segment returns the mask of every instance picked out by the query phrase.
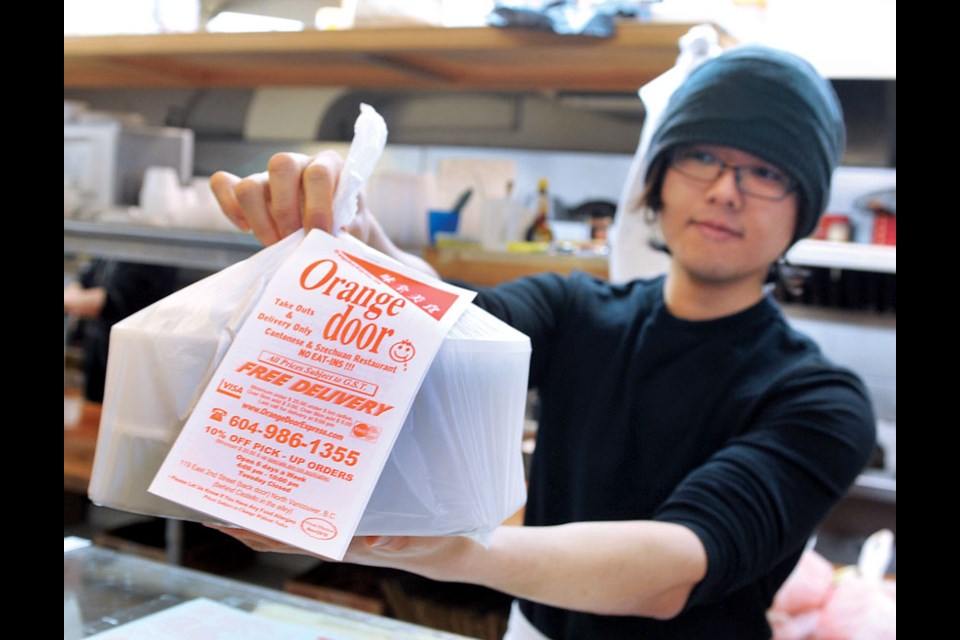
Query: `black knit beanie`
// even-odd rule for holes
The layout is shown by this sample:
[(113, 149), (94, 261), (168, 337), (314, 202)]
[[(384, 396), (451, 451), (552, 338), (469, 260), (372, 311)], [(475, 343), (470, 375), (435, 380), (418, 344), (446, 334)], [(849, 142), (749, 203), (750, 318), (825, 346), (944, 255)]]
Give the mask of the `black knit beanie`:
[(759, 45), (744, 45), (730, 49), (698, 66), (672, 95), (649, 144), (645, 180), (649, 181), (652, 168), (660, 164), (664, 152), (677, 145), (708, 144), (730, 146), (757, 156), (773, 164), (798, 182), (799, 208), (793, 242), (813, 233), (828, 202), (833, 171), (842, 158), (845, 142), (845, 130), (840, 105), (832, 86), (808, 62), (788, 52)]

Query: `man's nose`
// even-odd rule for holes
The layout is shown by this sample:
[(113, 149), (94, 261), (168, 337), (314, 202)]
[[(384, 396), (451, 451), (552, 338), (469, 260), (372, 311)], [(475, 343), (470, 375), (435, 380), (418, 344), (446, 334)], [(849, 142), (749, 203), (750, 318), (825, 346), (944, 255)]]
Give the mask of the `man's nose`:
[(707, 193), (709, 199), (714, 202), (719, 202), (729, 206), (736, 206), (741, 202), (742, 196), (739, 185), (739, 173), (736, 168), (728, 165), (723, 165), (719, 173), (710, 186)]

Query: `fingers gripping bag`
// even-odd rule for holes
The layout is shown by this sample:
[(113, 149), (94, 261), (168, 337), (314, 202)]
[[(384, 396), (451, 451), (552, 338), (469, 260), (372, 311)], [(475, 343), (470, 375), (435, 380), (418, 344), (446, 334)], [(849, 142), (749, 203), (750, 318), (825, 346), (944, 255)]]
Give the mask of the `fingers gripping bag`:
[[(294, 235), (117, 323), (112, 330), (105, 399), (89, 496), (94, 503), (123, 510), (178, 519), (227, 521), (326, 556), (341, 559), (350, 535), (466, 535), (485, 541), (491, 531), (524, 505), (525, 489), (521, 445), (530, 351), (529, 338), (470, 303), (472, 295), (423, 275), (404, 274), (400, 265), (354, 240), (313, 231)], [(356, 193), (372, 167), (369, 158), (354, 162), (361, 130), (360, 119), (335, 199), (336, 226), (344, 226), (356, 211)], [(431, 339), (407, 340), (400, 325), (386, 326), (392, 311), (427, 317), (425, 300), (453, 300), (442, 332), (430, 329)], [(296, 305), (276, 293), (277, 283), (317, 276), (329, 270)], [(408, 399), (391, 402), (391, 372), (410, 374)], [(319, 336), (342, 339), (349, 333), (355, 347), (364, 339), (367, 351), (351, 354), (348, 346), (321, 341)], [(380, 327), (377, 341), (358, 328), (369, 320)], [(251, 330), (265, 343), (252, 348)], [(375, 298), (358, 299), (358, 295), (378, 291)], [(342, 197), (342, 189), (353, 189), (354, 195)], [(369, 491), (357, 486), (370, 479)]]

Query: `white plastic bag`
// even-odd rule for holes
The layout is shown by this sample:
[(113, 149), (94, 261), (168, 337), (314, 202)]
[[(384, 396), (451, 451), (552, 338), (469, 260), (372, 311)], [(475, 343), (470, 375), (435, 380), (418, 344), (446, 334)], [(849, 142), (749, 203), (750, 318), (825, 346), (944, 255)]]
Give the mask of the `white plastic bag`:
[(105, 391), (95, 457), (88, 493), (94, 503), (130, 512), (187, 519), (200, 519), (200, 514), (147, 492), (147, 488), (245, 318), (260, 296), (272, 274), (299, 244), (303, 234), (295, 234), (249, 258), (176, 292), (117, 323), (111, 328)]
[(527, 498), (521, 449), (530, 353), (529, 338), (472, 304), (449, 332), (423, 382), (358, 527), (356, 535), (437, 535), (470, 534), (482, 538), (521, 508)]
[[(530, 351), (529, 338), (472, 304), (448, 333), (417, 394), (358, 527), (356, 535), (473, 535), (480, 539), (522, 507), (526, 498), (521, 447)], [(296, 246), (296, 235), (152, 305), (115, 325), (112, 330), (105, 396), (89, 497), (96, 504), (137, 513), (193, 520), (210, 518), (146, 491), (202, 392), (271, 273)]]
[(646, 165), (646, 153), (650, 139), (673, 92), (694, 68), (706, 60), (719, 54), (718, 35), (715, 29), (708, 25), (696, 25), (679, 39), (680, 52), (675, 66), (643, 86), (638, 92), (645, 108), (645, 117), (639, 143), (618, 203), (613, 226), (611, 230), (610, 279), (614, 282), (623, 282), (639, 277), (648, 277), (664, 272), (668, 264), (668, 255), (649, 247), (650, 231), (637, 204), (644, 187), (644, 178), (642, 171)]
[(333, 228), (337, 231), (350, 224), (357, 213), (359, 195), (372, 174), (385, 146), (387, 137), (386, 124), (380, 115), (368, 104), (360, 104), (360, 115), (355, 123), (354, 136), (344, 164), (337, 188), (334, 195), (333, 208), (334, 217)]

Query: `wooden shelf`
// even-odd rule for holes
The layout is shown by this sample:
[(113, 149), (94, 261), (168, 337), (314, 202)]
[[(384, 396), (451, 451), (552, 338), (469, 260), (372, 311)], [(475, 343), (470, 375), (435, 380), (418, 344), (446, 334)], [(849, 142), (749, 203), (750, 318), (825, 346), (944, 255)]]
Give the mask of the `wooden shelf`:
[(633, 91), (675, 64), (679, 40), (694, 24), (620, 21), (612, 39), (561, 35), (538, 31), (487, 27), (440, 28), (417, 27), (321, 31), (245, 33), (206, 33), (64, 37), (64, 88), (171, 87), (334, 86), (389, 88), (420, 88), (539, 89), (605, 91)]
[(433, 266), (443, 279), (458, 280), (478, 286), (491, 286), (523, 276), (546, 272), (567, 274), (574, 270), (584, 271), (601, 278), (608, 278), (608, 260), (606, 256), (584, 256), (548, 253), (519, 253), (486, 251), (479, 249), (460, 249), (429, 247), (424, 250), (423, 258)]

